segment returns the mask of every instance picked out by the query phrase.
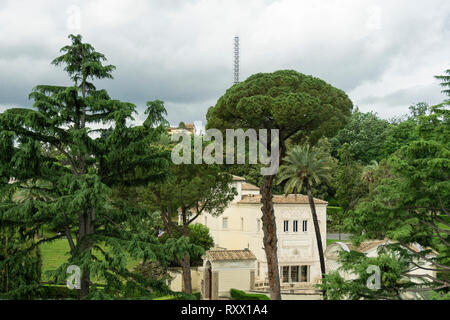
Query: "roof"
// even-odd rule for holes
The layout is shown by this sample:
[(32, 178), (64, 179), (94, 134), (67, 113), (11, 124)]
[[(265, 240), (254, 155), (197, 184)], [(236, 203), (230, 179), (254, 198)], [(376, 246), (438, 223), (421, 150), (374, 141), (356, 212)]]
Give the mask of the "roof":
[(170, 127), (169, 126), (168, 131), (171, 132), (179, 130), (185, 130), (189, 132), (189, 133), (193, 133), (195, 132), (195, 128), (194, 124), (185, 124), (185, 126), (184, 128), (178, 127)]
[[(378, 240), (370, 240), (359, 243), (361, 244), (357, 247), (356, 247), (350, 242), (336, 242), (330, 245), (336, 244), (340, 246), (343, 250), (349, 251), (346, 249), (362, 252), (360, 253), (365, 253), (376, 247), (390, 243), (394, 243), (395, 242), (388, 238), (384, 238), (386, 239)], [(424, 250), (425, 250), (420, 244), (416, 243), (412, 243), (407, 246), (412, 250), (416, 252), (420, 252)], [(433, 250), (431, 250), (435, 253), (438, 253)], [(431, 248), (427, 248), (425, 249), (429, 249)]]
[(233, 181), (245, 181), (245, 178), (233, 175)]
[(239, 260), (256, 260), (255, 256), (251, 251), (247, 249), (241, 250), (220, 250), (215, 249), (217, 250), (210, 250), (206, 251), (206, 256), (208, 260), (213, 261)]
[(259, 187), (256, 186), (252, 184), (248, 183), (243, 183), (242, 185), (242, 189), (245, 190), (258, 190), (259, 192)]
[[(309, 204), (309, 201), (307, 196), (306, 195), (298, 194), (288, 194), (287, 196), (283, 195), (274, 195), (273, 198), (273, 203), (282, 204)], [(261, 195), (243, 195), (241, 201), (238, 202), (240, 203), (260, 203), (261, 201)], [(317, 204), (326, 204), (329, 202), (315, 198), (314, 199), (314, 203)]]
[(360, 252), (364, 253), (374, 248), (379, 246), (379, 245), (387, 243), (390, 240), (386, 238), (387, 239), (379, 240), (370, 240), (359, 243), (361, 244), (357, 247), (356, 247), (349, 242), (345, 242), (344, 244), (351, 250), (359, 251)]

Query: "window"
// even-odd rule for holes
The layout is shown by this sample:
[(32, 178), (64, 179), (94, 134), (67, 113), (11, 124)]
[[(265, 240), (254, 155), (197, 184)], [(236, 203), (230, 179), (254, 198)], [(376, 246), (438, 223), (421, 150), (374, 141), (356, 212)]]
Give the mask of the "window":
[(288, 220), (284, 220), (284, 232), (288, 232), (289, 221)]
[(222, 220), (222, 227), (223, 229), (227, 229), (228, 227), (228, 219), (227, 217), (223, 217)]
[(244, 230), (244, 219), (245, 218), (241, 217), (241, 230)]
[(298, 222), (299, 221), (295, 220), (293, 222), (293, 232), (298, 232)]
[(302, 227), (303, 232), (307, 232), (307, 220), (303, 220)]
[(304, 265), (302, 266), (301, 267), (301, 277), (300, 281), (303, 282), (308, 282), (309, 280), (309, 266)]
[(204, 219), (204, 225), (207, 226), (207, 216), (205, 216)]
[(293, 266), (282, 266), (282, 282), (285, 283), (308, 282), (309, 282), (309, 266), (305, 265), (299, 266), (300, 265), (297, 265)]
[(291, 281), (289, 282), (299, 282), (299, 266), (291, 266)]
[(259, 219), (257, 219), (257, 232), (259, 232), (261, 227), (261, 220)]
[(283, 266), (282, 269), (282, 281), (287, 283), (288, 281), (289, 283), (289, 266)]
[(259, 278), (260, 274), (260, 262), (257, 262), (257, 275)]

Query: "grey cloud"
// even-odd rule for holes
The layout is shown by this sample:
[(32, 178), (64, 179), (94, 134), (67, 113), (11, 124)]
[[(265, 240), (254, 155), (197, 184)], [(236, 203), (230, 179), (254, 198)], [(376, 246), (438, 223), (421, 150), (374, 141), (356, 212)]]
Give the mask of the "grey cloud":
[(424, 102), (430, 105), (434, 105), (443, 101), (445, 97), (441, 93), (441, 88), (435, 84), (424, 86), (416, 86), (398, 90), (383, 96), (375, 96), (371, 95), (355, 101), (362, 111), (374, 110), (374, 106), (378, 106), (377, 110), (378, 114), (387, 118), (396, 115), (396, 116), (408, 113), (408, 107), (419, 102)]
[[(351, 96), (356, 104), (387, 117), (407, 111), (410, 104), (416, 101), (436, 100), (439, 86), (423, 88), (424, 84), (416, 71), (419, 67), (430, 70), (419, 74), (431, 78), (435, 72), (436, 60), (448, 59), (450, 28), (450, 4), (445, 0), (409, 2), (405, 0), (393, 1), (340, 1), (302, 2), (291, 0), (270, 1), (266, 0), (233, 1), (151, 1), (137, 0), (132, 2), (99, 0), (91, 1), (66, 0), (57, 2), (46, 0), (38, 3), (30, 0), (26, 6), (16, 1), (1, 1), (0, 18), (4, 23), (0, 27), (0, 105), (31, 105), (27, 97), (33, 85), (45, 83), (66, 84), (67, 79), (61, 69), (50, 65), (51, 60), (57, 56), (60, 48), (68, 43), (67, 33), (79, 33), (99, 51), (106, 55), (109, 63), (116, 65), (115, 80), (98, 81), (97, 86), (107, 89), (112, 97), (135, 103), (142, 111), (146, 101), (157, 99), (164, 100), (169, 111), (168, 120), (175, 124), (181, 121), (190, 122), (204, 119), (208, 107), (214, 104), (232, 83), (232, 39), (236, 32), (241, 36), (241, 80), (256, 72), (270, 72), (279, 69), (294, 69), (303, 73), (315, 75), (348, 92), (359, 92)], [(80, 6), (81, 14), (81, 30), (67, 30), (67, 9), (72, 5)], [(410, 75), (411, 82), (393, 89), (386, 79), (395, 69)], [(380, 6), (380, 27), (372, 30), (367, 28), (370, 6)], [(358, 91), (361, 86), (381, 83), (386, 94), (371, 94), (370, 90)], [(449, 60), (439, 62), (444, 66)]]

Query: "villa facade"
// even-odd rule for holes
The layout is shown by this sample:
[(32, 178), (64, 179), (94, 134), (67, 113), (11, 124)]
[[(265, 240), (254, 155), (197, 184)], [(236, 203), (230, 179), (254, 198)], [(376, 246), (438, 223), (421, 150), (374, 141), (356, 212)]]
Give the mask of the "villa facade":
[[(238, 193), (234, 199), (220, 216), (213, 216), (207, 213), (203, 214), (196, 219), (196, 223), (202, 223), (209, 228), (215, 244), (214, 250), (246, 250), (252, 253), (256, 259), (246, 261), (246, 268), (252, 283), (236, 281), (234, 288), (263, 289), (268, 287), (267, 261), (263, 242), (262, 217), (259, 188), (246, 182), (244, 178), (234, 176), (233, 185)], [(320, 266), (316, 240), (310, 208), (307, 196), (291, 194), (287, 196), (281, 195), (275, 195), (273, 199), (278, 241), (278, 257), (280, 277), (282, 288), (291, 292), (296, 289), (312, 289), (314, 284), (320, 280)], [(315, 199), (316, 208), (321, 232), (322, 241), (325, 247), (326, 241), (326, 213), (327, 201)], [(219, 294), (226, 291), (218, 288)]]

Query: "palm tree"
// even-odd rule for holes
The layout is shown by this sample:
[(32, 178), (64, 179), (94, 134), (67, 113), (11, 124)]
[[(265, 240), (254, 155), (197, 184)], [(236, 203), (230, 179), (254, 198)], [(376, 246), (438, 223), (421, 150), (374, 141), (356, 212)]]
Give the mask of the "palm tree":
[(299, 193), (304, 189), (308, 196), (309, 204), (311, 209), (319, 255), (322, 278), (324, 278), (326, 271), (321, 236), (314, 200), (312, 193), (312, 186), (329, 179), (331, 168), (327, 159), (322, 158), (315, 151), (311, 149), (309, 145), (297, 146), (288, 152), (284, 159), (284, 163), (280, 168), (278, 175), (278, 185), (287, 180), (284, 190), (286, 195), (290, 193)]

